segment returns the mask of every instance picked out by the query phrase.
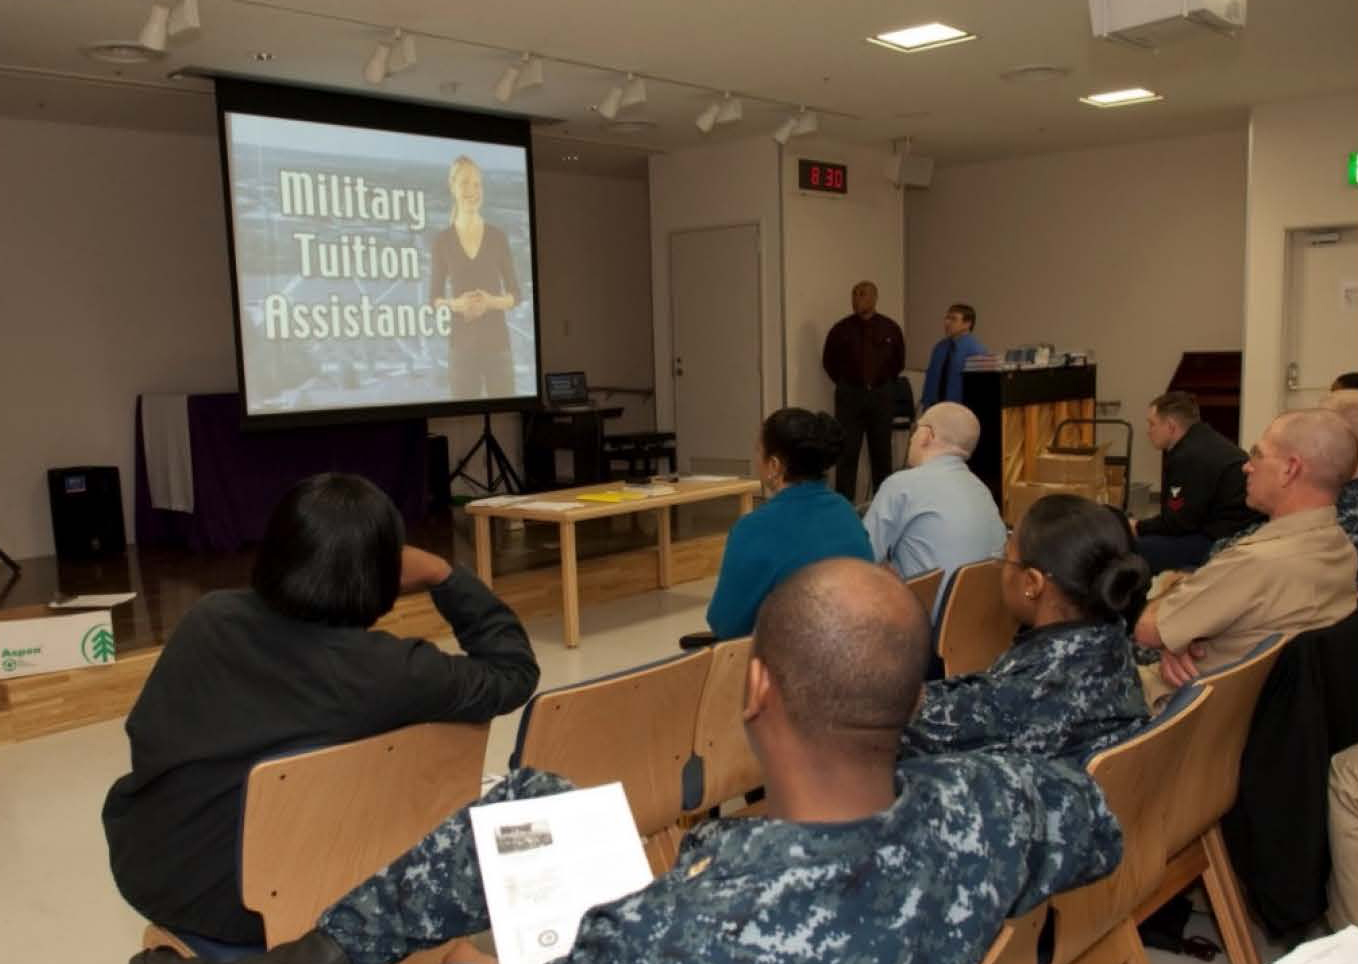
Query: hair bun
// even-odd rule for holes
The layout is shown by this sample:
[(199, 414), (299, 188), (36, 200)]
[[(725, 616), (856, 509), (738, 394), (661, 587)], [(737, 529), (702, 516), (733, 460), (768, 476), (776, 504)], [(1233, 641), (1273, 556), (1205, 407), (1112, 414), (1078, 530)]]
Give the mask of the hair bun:
[(1110, 616), (1123, 613), (1147, 588), (1150, 582), (1149, 568), (1145, 560), (1135, 553), (1125, 552), (1113, 558), (1099, 574), (1095, 581), (1094, 588), (1096, 598), (1107, 610)]
[(845, 439), (845, 432), (836, 418), (828, 413), (821, 411), (816, 414), (815, 427), (813, 437), (825, 468), (826, 469), (834, 465), (843, 451)]

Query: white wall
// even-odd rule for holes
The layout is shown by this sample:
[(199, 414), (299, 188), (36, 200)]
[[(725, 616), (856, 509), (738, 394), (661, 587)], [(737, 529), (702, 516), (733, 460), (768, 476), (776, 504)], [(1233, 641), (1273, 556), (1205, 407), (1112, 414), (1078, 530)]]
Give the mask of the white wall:
[(6, 185), (5, 219), (0, 224), (0, 418), (3, 455), (0, 459), (0, 546), (17, 558), (52, 552), (45, 469), (62, 465), (109, 464), (120, 468), (126, 527), (132, 535), (134, 407), (141, 392), (203, 392), (233, 390), (236, 379), (220, 173), (216, 140), (210, 137), (140, 132), (0, 118), (0, 182)]
[[(19, 559), (53, 552), (45, 473), (49, 467), (79, 464), (116, 464), (121, 471), (125, 521), (130, 539), (134, 531), (134, 408), (138, 393), (233, 391), (237, 382), (218, 148), (216, 138), (0, 118), (0, 183), (7, 185), (5, 217), (0, 226), (0, 492), (0, 548)], [(595, 382), (649, 387), (651, 378), (648, 208), (645, 181), (546, 174), (537, 178), (544, 368), (584, 368)], [(454, 463), (482, 429), (480, 417), (431, 420), (431, 431), (447, 433)], [(516, 463), (519, 459), (520, 436), (518, 415), (495, 416), (494, 432)], [(618, 429), (652, 427), (653, 412), (634, 397), (625, 398), (629, 411)]]
[[(1329, 97), (1259, 106), (1252, 110), (1249, 135), (1248, 206), (1246, 225), (1246, 286), (1244, 312), (1244, 369), (1242, 437), (1248, 443), (1260, 435), (1270, 419), (1282, 408), (1284, 389), (1283, 331), (1285, 238), (1287, 230), (1358, 223), (1358, 188), (1347, 184), (1345, 174), (1347, 155), (1358, 149), (1355, 121), (1358, 116), (1358, 90)], [(1358, 359), (1335, 359), (1335, 374), (1358, 367)]]
[(651, 265), (657, 425), (663, 430), (674, 430), (673, 337), (669, 275), (669, 236), (674, 231), (749, 223), (759, 224), (761, 240), (763, 404), (766, 413), (782, 405), (782, 279), (780, 225), (781, 211), (777, 183), (778, 147), (770, 137), (760, 137), (650, 157)]
[[(542, 357), (549, 370), (585, 370), (590, 384), (650, 389), (654, 386), (649, 204), (647, 180), (537, 172), (535, 179)], [(654, 429), (654, 402), (632, 395), (618, 395), (599, 403), (624, 406), (623, 419), (608, 422), (609, 431), (648, 431)]]
[[(890, 152), (808, 138), (795, 140), (783, 152), (784, 259), (788, 356), (787, 404), (833, 412), (833, 386), (821, 366), (822, 347), (830, 327), (851, 312), (851, 288), (860, 280), (873, 280), (879, 288), (878, 311), (902, 323), (904, 312), (904, 246), (901, 191), (888, 182), (882, 171)], [(823, 195), (797, 190), (799, 157), (848, 165), (847, 194)]]
[(1241, 348), (1246, 158), (1244, 130), (939, 169), (929, 190), (911, 191), (908, 199), (909, 253), (907, 340), (911, 368), (925, 365), (930, 347), (941, 335), (942, 317), (949, 302), (970, 302), (978, 311), (977, 337), (992, 350), (1029, 342), (1052, 341), (1060, 348), (1092, 348), (1097, 353), (1100, 400), (1121, 400), (1122, 414), (1138, 428), (1133, 457), (1134, 478), (1158, 482), (1159, 457), (1144, 439), (1144, 409), (1151, 398), (1165, 390), (1183, 351)]

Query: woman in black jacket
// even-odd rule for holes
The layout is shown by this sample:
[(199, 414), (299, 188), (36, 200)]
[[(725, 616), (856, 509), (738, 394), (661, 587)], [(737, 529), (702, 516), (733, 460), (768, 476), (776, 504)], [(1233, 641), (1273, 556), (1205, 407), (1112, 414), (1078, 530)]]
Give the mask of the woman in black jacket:
[[(238, 875), (238, 833), (245, 781), (251, 766), (261, 758), (363, 738), (410, 724), (433, 721), (485, 721), (525, 704), (540, 675), (528, 640), (518, 618), (465, 568), (454, 568), (435, 555), (404, 545), (403, 521), (391, 501), (369, 481), (353, 475), (323, 474), (302, 481), (287, 494), (274, 512), (254, 564), (251, 588), (208, 593), (188, 611), (172, 634), (127, 721), (133, 771), (116, 781), (102, 810), (114, 877), (124, 898), (156, 924), (230, 943), (262, 943), (262, 920), (241, 904)], [(404, 639), (369, 628), (393, 606), (399, 591), (427, 590), (466, 655), (450, 655), (424, 640)]]

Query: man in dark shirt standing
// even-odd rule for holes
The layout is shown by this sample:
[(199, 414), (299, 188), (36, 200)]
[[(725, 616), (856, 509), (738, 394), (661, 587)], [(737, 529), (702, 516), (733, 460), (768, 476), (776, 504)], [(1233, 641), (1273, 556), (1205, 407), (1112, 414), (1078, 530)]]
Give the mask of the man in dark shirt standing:
[(861, 281), (852, 290), (853, 313), (836, 323), (827, 335), (823, 351), (823, 367), (835, 385), (835, 415), (845, 431), (845, 446), (836, 467), (836, 489), (851, 502), (855, 501), (859, 455), (864, 433), (867, 437), (873, 489), (878, 488), (891, 472), (891, 427), (894, 411), (893, 381), (905, 367), (904, 332), (895, 321), (876, 312), (877, 288), (872, 281)]
[(1246, 506), (1243, 466), (1247, 459), (1246, 453), (1200, 419), (1199, 408), (1192, 394), (1175, 390), (1153, 399), (1148, 412), (1148, 435), (1152, 444), (1163, 452), (1160, 515), (1132, 524), (1138, 538), (1137, 551), (1147, 560), (1153, 574), (1169, 569), (1192, 569), (1204, 563), (1213, 542), (1261, 520), (1259, 515)]

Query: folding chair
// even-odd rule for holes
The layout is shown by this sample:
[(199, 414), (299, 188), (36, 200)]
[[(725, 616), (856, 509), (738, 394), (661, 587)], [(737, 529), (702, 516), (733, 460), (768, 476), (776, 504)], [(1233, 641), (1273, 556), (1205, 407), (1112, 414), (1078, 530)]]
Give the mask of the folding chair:
[(1003, 562), (990, 559), (958, 567), (946, 584), (935, 632), (935, 650), (943, 661), (945, 675), (952, 676), (984, 671), (992, 665), (997, 657), (1010, 647), (1017, 624), (1004, 605), (1000, 584)]

